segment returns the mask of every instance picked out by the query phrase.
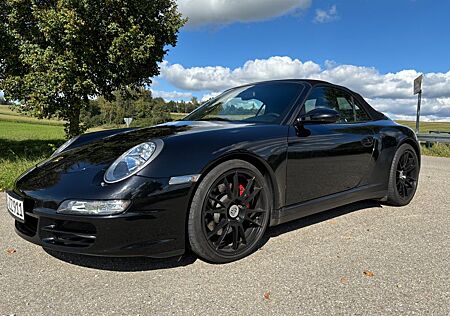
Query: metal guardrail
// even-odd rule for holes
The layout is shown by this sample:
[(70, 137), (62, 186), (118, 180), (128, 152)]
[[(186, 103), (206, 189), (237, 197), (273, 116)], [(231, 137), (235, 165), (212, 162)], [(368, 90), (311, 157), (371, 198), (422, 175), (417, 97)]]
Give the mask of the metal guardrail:
[(435, 143), (433, 142), (440, 143), (446, 143), (450, 144), (450, 132), (431, 131), (427, 134), (423, 133), (416, 134), (420, 142)]

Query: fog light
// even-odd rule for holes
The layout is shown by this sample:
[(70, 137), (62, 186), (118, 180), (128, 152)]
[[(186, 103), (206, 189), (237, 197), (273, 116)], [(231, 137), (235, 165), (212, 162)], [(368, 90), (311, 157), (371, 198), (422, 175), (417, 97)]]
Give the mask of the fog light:
[(83, 215), (111, 215), (120, 213), (126, 210), (131, 201), (125, 200), (116, 200), (94, 201), (67, 200), (62, 202), (58, 208), (57, 212), (62, 214)]

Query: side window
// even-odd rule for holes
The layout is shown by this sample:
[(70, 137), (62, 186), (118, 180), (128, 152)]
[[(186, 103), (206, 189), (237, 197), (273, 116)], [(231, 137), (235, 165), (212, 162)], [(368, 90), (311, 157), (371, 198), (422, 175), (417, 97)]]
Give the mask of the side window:
[(353, 102), (355, 110), (355, 120), (358, 122), (364, 122), (369, 121), (371, 120), (369, 116), (359, 103), (355, 98), (353, 98)]
[(322, 108), (337, 109), (336, 97), (333, 94), (333, 90), (329, 88), (325, 87), (316, 87), (311, 91), (304, 104), (304, 113), (308, 113), (308, 112), (317, 108)]
[(343, 123), (362, 122), (370, 120), (369, 117), (362, 107), (354, 103), (354, 98), (348, 93), (344, 91), (330, 87), (315, 87), (311, 92), (305, 101), (303, 112), (306, 114), (312, 110), (318, 108), (327, 108), (337, 110), (340, 114), (340, 122)]
[(338, 111), (340, 114), (341, 122), (355, 122), (354, 108), (352, 104), (352, 96), (342, 91), (337, 90), (337, 93)]

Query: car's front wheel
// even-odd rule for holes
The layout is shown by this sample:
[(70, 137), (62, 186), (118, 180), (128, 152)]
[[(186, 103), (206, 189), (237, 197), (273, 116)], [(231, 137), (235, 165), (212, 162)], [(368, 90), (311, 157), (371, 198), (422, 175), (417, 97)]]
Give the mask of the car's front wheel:
[(258, 248), (270, 217), (271, 201), (267, 184), (265, 178), (257, 168), (250, 163), (240, 160), (230, 160), (215, 167), (206, 175), (199, 185), (192, 200), (188, 221), (188, 235), (190, 244), (193, 251), (205, 260), (216, 263), (225, 263), (243, 258)]

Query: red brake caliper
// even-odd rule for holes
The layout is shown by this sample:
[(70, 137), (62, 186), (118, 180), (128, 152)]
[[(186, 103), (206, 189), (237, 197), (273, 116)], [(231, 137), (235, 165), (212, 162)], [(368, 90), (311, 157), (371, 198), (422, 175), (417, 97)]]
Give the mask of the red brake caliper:
[(242, 196), (245, 190), (244, 186), (241, 184), (239, 184), (239, 195)]
[[(239, 195), (242, 196), (244, 194), (245, 188), (242, 184), (239, 184)], [(247, 207), (250, 208), (250, 203), (249, 204), (248, 202)]]

